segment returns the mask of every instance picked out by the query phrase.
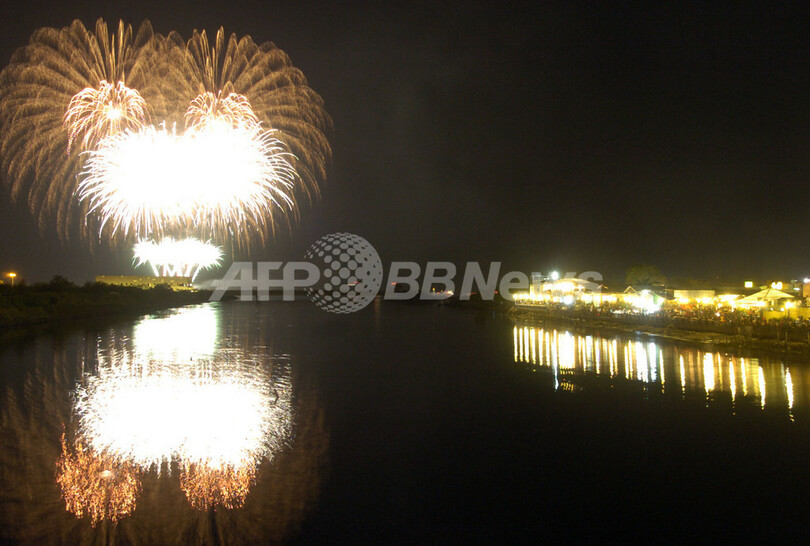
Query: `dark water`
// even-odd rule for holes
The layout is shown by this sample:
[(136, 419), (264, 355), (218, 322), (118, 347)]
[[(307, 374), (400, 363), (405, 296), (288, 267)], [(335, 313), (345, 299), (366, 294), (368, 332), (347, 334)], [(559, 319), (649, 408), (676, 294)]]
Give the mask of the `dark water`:
[(232, 303), (188, 308), (102, 328), (73, 329), (7, 345), (0, 351), (2, 447), (0, 454), (0, 519), (4, 539), (32, 543), (122, 543), (145, 544), (309, 542), (547, 542), (555, 539), (613, 541), (632, 538), (652, 542), (802, 538), (810, 533), (810, 363), (711, 353), (689, 347), (608, 336), (584, 335), (513, 323), (500, 317), (433, 306), (376, 304), (349, 316), (330, 315), (307, 303)]

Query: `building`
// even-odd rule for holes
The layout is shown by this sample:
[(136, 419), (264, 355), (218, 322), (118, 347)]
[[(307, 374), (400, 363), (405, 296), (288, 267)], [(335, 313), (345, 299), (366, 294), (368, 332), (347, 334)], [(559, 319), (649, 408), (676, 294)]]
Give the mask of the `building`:
[(104, 275), (95, 276), (95, 282), (109, 285), (135, 287), (143, 289), (151, 289), (160, 286), (165, 286), (175, 291), (184, 290), (195, 290), (192, 286), (190, 277), (170, 277), (148, 276)]

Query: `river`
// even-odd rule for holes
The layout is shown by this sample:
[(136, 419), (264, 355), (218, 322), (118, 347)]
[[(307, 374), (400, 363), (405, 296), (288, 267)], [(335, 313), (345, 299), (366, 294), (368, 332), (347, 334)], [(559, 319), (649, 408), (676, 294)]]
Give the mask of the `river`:
[(375, 302), (362, 312), (335, 316), (304, 302), (226, 302), (187, 307), (99, 327), (69, 325), (0, 347), (2, 450), (0, 454), (0, 535), (10, 541), (37, 543), (144, 544), (319, 542), (540, 542), (555, 539), (610, 541), (629, 539), (664, 541), (798, 537), (808, 534), (806, 495), (810, 488), (810, 362), (788, 362), (774, 356), (719, 353), (685, 345), (625, 336), (587, 334), (511, 321), (495, 314), (433, 306)]

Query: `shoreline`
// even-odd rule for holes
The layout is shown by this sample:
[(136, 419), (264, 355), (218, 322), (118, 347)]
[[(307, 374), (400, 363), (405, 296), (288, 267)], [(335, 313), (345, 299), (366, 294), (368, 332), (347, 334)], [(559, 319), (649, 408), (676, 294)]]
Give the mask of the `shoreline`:
[(631, 319), (618, 319), (606, 316), (586, 317), (569, 313), (563, 310), (531, 309), (515, 306), (505, 312), (508, 318), (516, 322), (532, 324), (546, 324), (553, 327), (560, 326), (568, 329), (600, 333), (620, 334), (628, 336), (640, 336), (650, 339), (659, 339), (708, 349), (725, 351), (765, 353), (781, 357), (796, 357), (810, 362), (810, 342), (761, 339), (741, 333), (733, 334), (718, 332), (693, 330), (675, 327), (671, 322), (663, 327)]
[(118, 319), (126, 319), (169, 309), (204, 303), (210, 299), (211, 291), (174, 291), (161, 288), (146, 289), (106, 285), (90, 284), (81, 287), (68, 284), (59, 286), (47, 285), (37, 285), (29, 287), (8, 287), (0, 290), (0, 343), (25, 335), (30, 332), (48, 330), (58, 330), (65, 327)]

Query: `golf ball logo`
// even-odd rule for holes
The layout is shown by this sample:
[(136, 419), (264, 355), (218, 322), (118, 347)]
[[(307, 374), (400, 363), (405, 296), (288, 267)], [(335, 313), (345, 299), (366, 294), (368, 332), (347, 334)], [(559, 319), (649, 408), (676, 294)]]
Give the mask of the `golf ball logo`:
[(307, 293), (315, 304), (326, 311), (343, 314), (357, 311), (367, 306), (377, 294), (383, 279), (383, 267), (379, 255), (370, 243), (360, 236), (348, 233), (334, 233), (320, 237), (307, 251), (304, 258), (319, 267), (321, 273), (319, 283), (307, 289)]

